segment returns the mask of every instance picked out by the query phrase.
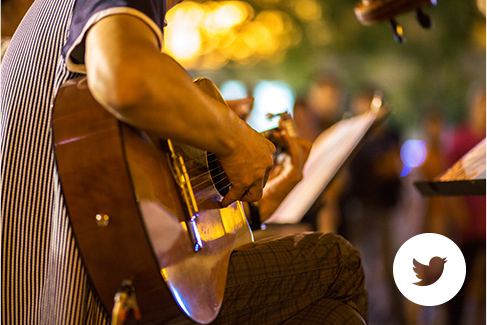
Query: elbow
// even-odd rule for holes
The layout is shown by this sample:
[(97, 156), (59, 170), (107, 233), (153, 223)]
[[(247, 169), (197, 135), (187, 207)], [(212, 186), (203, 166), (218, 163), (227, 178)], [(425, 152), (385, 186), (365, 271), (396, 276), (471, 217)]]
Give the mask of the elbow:
[(147, 89), (143, 75), (135, 68), (130, 68), (118, 74), (117, 78), (110, 84), (110, 88), (106, 94), (107, 104), (115, 110), (122, 112), (132, 108), (141, 102), (141, 101), (146, 95)]
[(137, 62), (130, 62), (132, 63), (118, 69), (112, 69), (106, 67), (99, 69), (93, 73), (88, 75), (88, 85), (92, 94), (96, 100), (113, 114), (123, 120), (126, 115), (130, 115), (136, 106), (140, 104), (143, 99), (147, 97), (147, 88), (145, 84), (146, 80)]

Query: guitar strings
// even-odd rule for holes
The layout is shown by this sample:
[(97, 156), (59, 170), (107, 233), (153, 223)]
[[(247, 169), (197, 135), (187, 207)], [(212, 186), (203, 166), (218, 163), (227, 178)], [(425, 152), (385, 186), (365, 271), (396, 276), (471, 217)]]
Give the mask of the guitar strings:
[[(194, 179), (209, 175), (210, 173), (211, 177), (217, 177), (222, 175), (223, 173), (224, 175), (224, 171), (222, 171), (219, 173), (215, 175), (211, 175), (211, 173), (220, 169), (220, 167), (216, 167), (212, 169), (207, 169), (203, 172), (195, 175), (190, 176), (190, 179)], [(186, 169), (189, 175), (192, 171), (194, 171), (202, 168), (201, 167), (201, 166), (197, 166), (199, 167), (190, 168), (186, 167)]]
[[(194, 178), (201, 177), (207, 174), (208, 172), (211, 173), (221, 168), (221, 166), (217, 166), (211, 169), (207, 168), (201, 164), (196, 162), (195, 159), (203, 157), (207, 155), (201, 155), (193, 158), (193, 159), (189, 161), (185, 161), (185, 164), (187, 172), (190, 173), (196, 170), (204, 168), (206, 169), (205, 172), (196, 175), (191, 178)], [(216, 157), (214, 159), (210, 160), (207, 161), (208, 166), (209, 165), (215, 162), (219, 162), (218, 161)], [(223, 173), (220, 173), (215, 176), (219, 176)], [(216, 156), (213, 153), (212, 156)]]
[[(204, 198), (199, 200), (200, 203), (208, 201), (211, 199), (213, 199), (213, 196), (207, 196)], [(227, 187), (231, 186), (230, 182), (229, 184), (223, 187), (222, 189), (226, 189)]]
[[(224, 170), (215, 175), (211, 175), (211, 173), (222, 168), (219, 166), (209, 169), (207, 169), (202, 173), (190, 176), (190, 183), (197, 181), (199, 182), (191, 185), (195, 189), (204, 185), (208, 182), (204, 181), (206, 180), (200, 181), (197, 180), (203, 177), (209, 177), (212, 179), (218, 177), (220, 179), (212, 184), (216, 187), (221, 183), (228, 180), (227, 176), (226, 176)], [(211, 153), (207, 154), (205, 153), (198, 156), (194, 156), (191, 160), (187, 161), (185, 160), (186, 169), (188, 174), (196, 170), (206, 167), (196, 161), (196, 159), (207, 158), (207, 166), (218, 161), (215, 154)], [(220, 191), (225, 189), (232, 185), (229, 183), (219, 189)], [(219, 176), (225, 175), (223, 177)]]
[[(204, 157), (206, 155), (200, 155), (202, 156), (197, 156), (188, 161), (185, 161), (186, 169), (189, 171), (193, 171), (193, 170), (202, 168), (203, 165), (195, 161), (196, 159)], [(218, 161), (218, 159), (216, 157), (212, 159), (207, 161), (207, 163), (208, 165)], [(217, 167), (212, 169), (208, 169), (210, 172), (218, 168), (218, 165)]]
[[(229, 179), (225, 176), (213, 183), (215, 186), (224, 181)], [(208, 182), (205, 181), (203, 181), (197, 184), (193, 184), (193, 188), (198, 188)], [(193, 180), (197, 178), (199, 178), (203, 175), (201, 175), (194, 177), (190, 177), (190, 180)], [(223, 170), (222, 172), (214, 176), (220, 176), (224, 174)]]

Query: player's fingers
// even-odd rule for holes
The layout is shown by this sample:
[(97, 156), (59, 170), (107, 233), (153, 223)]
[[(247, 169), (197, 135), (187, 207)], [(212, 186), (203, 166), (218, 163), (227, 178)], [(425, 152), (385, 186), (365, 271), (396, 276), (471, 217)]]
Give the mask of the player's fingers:
[(221, 206), (225, 207), (236, 201), (241, 199), (241, 197), (245, 194), (246, 190), (247, 190), (245, 186), (234, 185), (232, 184), (228, 192), (224, 197), (221, 202)]
[(240, 199), (242, 201), (249, 202), (253, 202), (257, 201), (261, 199), (263, 194), (263, 180), (261, 180), (255, 184), (248, 189), (242, 196)]

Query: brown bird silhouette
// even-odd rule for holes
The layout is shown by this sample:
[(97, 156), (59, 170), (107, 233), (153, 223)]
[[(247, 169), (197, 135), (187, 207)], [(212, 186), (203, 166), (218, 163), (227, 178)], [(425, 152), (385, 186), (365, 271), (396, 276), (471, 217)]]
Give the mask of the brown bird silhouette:
[(442, 258), (435, 256), (429, 260), (429, 265), (425, 265), (420, 263), (415, 259), (412, 260), (414, 265), (413, 269), (416, 274), (417, 278), (422, 280), (413, 284), (420, 286), (427, 286), (432, 284), (436, 282), (440, 278), (442, 274), (444, 269), (444, 265), (447, 261), (446, 258)]

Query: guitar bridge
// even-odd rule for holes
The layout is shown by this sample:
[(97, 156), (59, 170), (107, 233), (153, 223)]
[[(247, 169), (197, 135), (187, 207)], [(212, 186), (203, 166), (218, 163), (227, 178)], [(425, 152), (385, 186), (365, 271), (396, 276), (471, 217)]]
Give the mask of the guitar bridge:
[(189, 219), (186, 223), (190, 238), (195, 252), (203, 248), (203, 243), (201, 239), (196, 221), (199, 211), (193, 191), (190, 178), (183, 158), (180, 154), (175, 151), (171, 140), (167, 140), (168, 147), (170, 151), (170, 157), (171, 163), (169, 164), (174, 178), (179, 187), (189, 215)]

